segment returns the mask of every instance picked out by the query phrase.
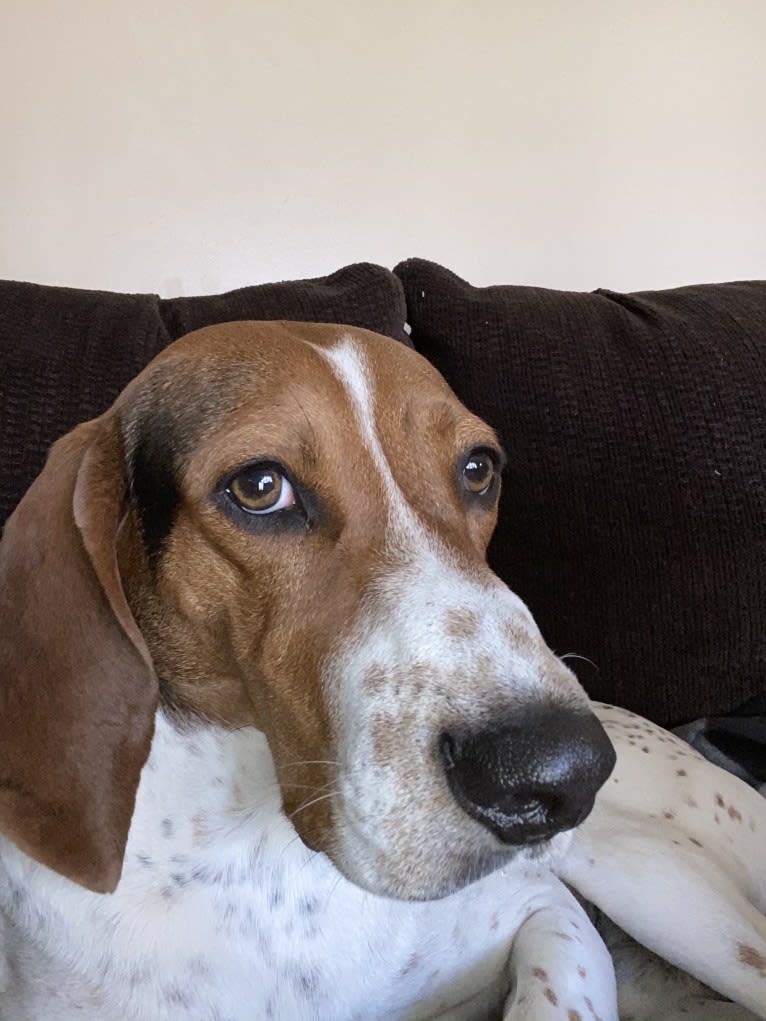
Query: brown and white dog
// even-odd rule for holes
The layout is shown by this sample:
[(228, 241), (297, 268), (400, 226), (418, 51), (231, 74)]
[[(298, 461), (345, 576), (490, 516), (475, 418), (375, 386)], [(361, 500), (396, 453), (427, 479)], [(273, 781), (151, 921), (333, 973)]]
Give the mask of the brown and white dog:
[[(598, 838), (600, 814), (571, 841), (614, 766), (614, 748), (575, 677), (545, 645), (525, 605), (489, 571), (483, 555), (495, 522), (502, 455), (492, 430), (462, 407), (430, 364), (400, 344), (358, 329), (282, 323), (235, 323), (199, 331), (170, 346), (129, 386), (106, 414), (64, 436), (7, 526), (0, 550), (0, 1014), (5, 1021), (205, 1021), (431, 1019), (614, 1020), (618, 1013), (612, 960), (584, 911), (556, 874), (558, 869), (603, 907), (610, 890), (627, 884)], [(766, 964), (766, 931), (739, 938), (745, 1004), (757, 1011)], [(617, 745), (635, 746), (618, 711), (599, 709)], [(760, 841), (766, 814), (749, 804), (749, 840)], [(681, 1013), (701, 1018), (753, 1016), (731, 1004), (737, 1014)]]

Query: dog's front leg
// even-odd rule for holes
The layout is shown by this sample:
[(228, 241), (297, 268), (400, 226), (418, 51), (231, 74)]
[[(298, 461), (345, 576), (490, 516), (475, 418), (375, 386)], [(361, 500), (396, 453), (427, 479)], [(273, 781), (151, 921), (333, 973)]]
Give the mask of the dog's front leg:
[[(735, 856), (736, 844), (727, 845), (720, 826), (709, 827), (710, 835), (704, 834), (708, 847), (663, 818), (635, 813), (632, 819), (627, 815), (587, 821), (588, 833), (577, 833), (572, 849), (559, 870), (568, 882), (634, 939), (654, 953), (730, 999), (750, 1009), (757, 1017), (766, 1019), (766, 916), (755, 906), (751, 879)], [(762, 847), (751, 858), (754, 872), (763, 862)]]
[(503, 1012), (503, 1021), (618, 1021), (615, 977), (611, 958), (602, 940), (579, 903), (562, 884), (557, 890), (557, 898), (551, 903), (535, 911), (521, 926), (514, 940), (509, 963), (511, 974), (512, 988)]

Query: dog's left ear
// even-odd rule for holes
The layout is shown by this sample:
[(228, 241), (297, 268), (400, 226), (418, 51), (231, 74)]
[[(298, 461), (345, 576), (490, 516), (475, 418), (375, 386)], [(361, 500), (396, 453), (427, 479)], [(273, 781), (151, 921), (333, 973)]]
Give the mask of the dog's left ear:
[(45, 467), (7, 523), (0, 547), (0, 829), (28, 855), (92, 891), (111, 892), (118, 883), (140, 774), (149, 753), (158, 698), (158, 686), (148, 649), (128, 607), (117, 567), (116, 541), (126, 508), (126, 484), (122, 443), (114, 414), (109, 414), (75, 429), (55, 444)]

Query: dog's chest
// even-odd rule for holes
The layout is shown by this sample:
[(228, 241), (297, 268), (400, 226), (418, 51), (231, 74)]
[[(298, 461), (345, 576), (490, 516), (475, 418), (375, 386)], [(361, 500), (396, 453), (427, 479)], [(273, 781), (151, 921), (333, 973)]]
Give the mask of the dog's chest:
[[(505, 966), (513, 933), (535, 903), (535, 881), (517, 899), (506, 875), (490, 876), (452, 897), (423, 905), (373, 897), (342, 879), (324, 856), (309, 853), (276, 808), (278, 793), (262, 750), (256, 754), (243, 738), (177, 740), (160, 721), (154, 750), (142, 782), (121, 883), (113, 896), (93, 895), (60, 879), (6, 846), (0, 860), (8, 874), (2, 908), (13, 924), (6, 927), (7, 1005), (16, 1021), (46, 1016), (51, 1021), (90, 1017), (105, 1021), (253, 1021), (262, 1019), (428, 1018), (456, 1008), (453, 1018), (485, 1017), (499, 1005), (507, 985)], [(540, 895), (553, 879), (539, 878)], [(261, 803), (251, 797), (253, 789), (262, 793)]]

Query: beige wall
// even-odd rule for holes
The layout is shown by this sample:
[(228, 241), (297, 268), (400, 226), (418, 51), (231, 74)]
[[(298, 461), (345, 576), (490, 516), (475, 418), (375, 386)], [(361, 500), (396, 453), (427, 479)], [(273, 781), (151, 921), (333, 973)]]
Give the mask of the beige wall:
[(570, 0), (411, 0), (130, 0), (2, 0), (0, 23), (0, 276), (89, 287), (180, 294), (211, 292), (253, 282), (323, 273), (361, 258), (389, 265), (412, 254), (439, 260), (476, 283), (519, 282), (566, 288), (636, 288), (766, 275), (766, 0)]

